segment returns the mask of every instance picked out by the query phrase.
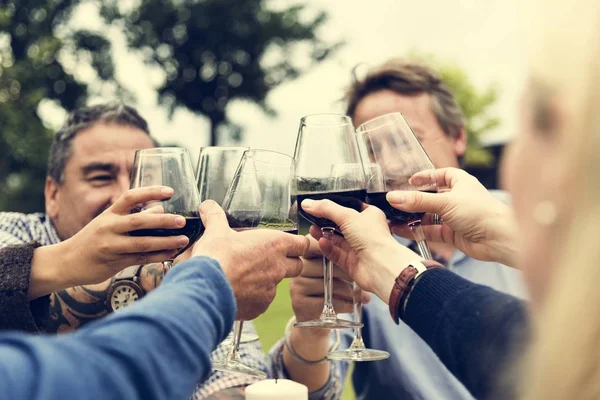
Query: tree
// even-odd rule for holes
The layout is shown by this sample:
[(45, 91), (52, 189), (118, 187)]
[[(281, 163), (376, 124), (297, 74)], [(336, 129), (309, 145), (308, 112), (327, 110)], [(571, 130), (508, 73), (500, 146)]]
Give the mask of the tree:
[(497, 90), (492, 86), (480, 90), (475, 87), (463, 69), (453, 63), (441, 61), (429, 54), (413, 53), (408, 57), (424, 62), (434, 68), (451, 89), (463, 111), (466, 120), (467, 148), (464, 161), (466, 166), (491, 166), (495, 161), (493, 156), (487, 149), (482, 148), (480, 140), (483, 135), (501, 125), (500, 119), (492, 115), (491, 108), (497, 100)]
[[(271, 90), (283, 82), (297, 77), (317, 62), (326, 58), (340, 43), (329, 45), (320, 40), (316, 33), (328, 17), (322, 12), (311, 18), (306, 17), (306, 9), (298, 5), (279, 10), (268, 8), (266, 0), (142, 0), (139, 5), (126, 10), (118, 0), (103, 2), (102, 15), (108, 23), (120, 23), (130, 48), (140, 51), (147, 63), (162, 69), (166, 78), (158, 90), (160, 103), (172, 113), (179, 107), (184, 107), (193, 112), (207, 116), (211, 125), (211, 145), (218, 144), (220, 130), (228, 130), (234, 139), (240, 139), (241, 128), (233, 124), (227, 117), (226, 109), (232, 100), (241, 99), (256, 103), (269, 115), (275, 115), (275, 110), (267, 104), (266, 97)], [(304, 65), (294, 61), (302, 58), (294, 54), (299, 44), (307, 45), (309, 62)]]
[(95, 33), (83, 30), (75, 31), (68, 29), (67, 25), (73, 10), (80, 2), (79, 0), (54, 0), (41, 2), (37, 0), (10, 0), (0, 3), (0, 155), (0, 209), (28, 212), (43, 210), (44, 201), (43, 194), (48, 148), (51, 142), (51, 133), (44, 125), (38, 114), (39, 106), (46, 101), (51, 101), (68, 110), (83, 105), (88, 94), (88, 85), (77, 80), (72, 72), (61, 61), (63, 55), (71, 56), (75, 61), (91, 55), (90, 63), (97, 72), (100, 80), (111, 81), (113, 73), (109, 42)]

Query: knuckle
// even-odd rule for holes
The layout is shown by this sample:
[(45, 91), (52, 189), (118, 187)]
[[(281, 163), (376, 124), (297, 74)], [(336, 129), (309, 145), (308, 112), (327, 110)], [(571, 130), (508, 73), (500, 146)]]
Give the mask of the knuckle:
[(137, 214), (134, 214), (129, 217), (129, 224), (131, 228), (135, 229), (140, 227), (143, 223), (143, 219), (141, 215)]
[(144, 252), (148, 251), (149, 247), (149, 243), (144, 239), (137, 239), (133, 241), (133, 247), (136, 252)]
[(129, 191), (125, 193), (122, 198), (124, 203), (128, 204), (132, 204), (134, 202), (135, 198), (134, 193), (133, 195), (131, 191)]

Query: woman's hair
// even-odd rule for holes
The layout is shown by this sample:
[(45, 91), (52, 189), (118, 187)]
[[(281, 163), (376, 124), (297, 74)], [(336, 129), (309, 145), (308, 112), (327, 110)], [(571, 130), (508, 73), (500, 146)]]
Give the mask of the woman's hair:
[(533, 321), (533, 340), (530, 352), (525, 361), (526, 371), (521, 378), (522, 398), (529, 400), (600, 399), (600, 310), (595, 309), (600, 305), (600, 8), (597, 0), (557, 0), (552, 2), (539, 1), (530, 16), (529, 24), (540, 23), (532, 32), (531, 76), (534, 82), (533, 95), (540, 98), (532, 113), (543, 115), (543, 108), (554, 101), (558, 102), (560, 113), (554, 131), (562, 153), (555, 162), (564, 163), (565, 173), (561, 180), (565, 184), (556, 191), (567, 197), (562, 201), (569, 206), (559, 210), (559, 221), (549, 228), (557, 231), (557, 243), (562, 243), (554, 265), (547, 266), (551, 277), (545, 299), (541, 302)]

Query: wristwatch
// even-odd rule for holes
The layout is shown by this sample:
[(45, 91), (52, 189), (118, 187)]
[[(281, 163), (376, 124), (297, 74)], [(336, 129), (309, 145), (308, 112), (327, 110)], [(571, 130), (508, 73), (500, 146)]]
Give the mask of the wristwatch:
[(118, 277), (114, 277), (109, 286), (106, 297), (106, 309), (110, 312), (116, 311), (132, 304), (137, 301), (145, 295), (145, 292), (139, 284), (139, 273), (144, 265), (139, 265), (126, 268)]
[(433, 260), (422, 260), (419, 262), (411, 263), (405, 268), (404, 268), (395, 280), (394, 285), (390, 294), (389, 302), (389, 308), (390, 314), (395, 324), (399, 325), (399, 315), (398, 311), (399, 306), (416, 281), (423, 273), (431, 269), (444, 268), (442, 264)]

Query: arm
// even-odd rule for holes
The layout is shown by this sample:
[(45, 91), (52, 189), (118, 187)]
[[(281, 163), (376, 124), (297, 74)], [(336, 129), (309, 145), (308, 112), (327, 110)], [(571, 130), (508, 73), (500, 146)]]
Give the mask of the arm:
[(211, 372), (210, 352), (229, 332), (236, 312), (233, 294), (223, 273), (215, 261), (205, 258), (196, 258), (172, 270), (159, 290), (149, 294), (142, 302), (81, 329), (74, 334), (50, 338), (44, 337), (33, 338), (15, 334), (0, 335), (0, 385), (8, 398), (38, 398), (53, 399), (89, 397), (90, 393), (99, 398), (156, 399), (185, 398), (190, 395), (198, 378), (204, 378)]
[[(105, 306), (106, 294), (109, 288), (110, 280), (95, 285), (77, 286), (50, 294), (50, 316), (45, 331), (54, 333), (71, 331), (108, 314)], [(140, 283), (142, 288), (147, 292), (156, 288), (161, 282), (164, 275), (164, 271), (162, 265), (158, 263), (144, 265), (140, 273)]]
[[(312, 385), (309, 389), (309, 400), (332, 400), (341, 398), (350, 363), (342, 361), (328, 361), (322, 365), (313, 366), (305, 364), (295, 359), (284, 344), (283, 338), (269, 351), (269, 377), (290, 379), (306, 385), (308, 383)], [(292, 335), (289, 340), (294, 340), (293, 344), (295, 351), (308, 359), (325, 356), (332, 342), (330, 336), (322, 337), (305, 337)], [(341, 334), (340, 348), (348, 347), (352, 340), (349, 330), (344, 330)], [(317, 376), (311, 376), (311, 371), (316, 369)], [(295, 329), (292, 331), (303, 331), (308, 329)], [(310, 352), (311, 343), (314, 346)], [(295, 343), (299, 344), (298, 349)]]
[(447, 270), (436, 269), (425, 272), (418, 278), (406, 299), (399, 307), (406, 309), (402, 319), (427, 343), (445, 365), (465, 386), (477, 398), (488, 398), (498, 390), (497, 384), (506, 373), (507, 362), (512, 361), (526, 340), (528, 324), (525, 303), (511, 296), (503, 294), (485, 286), (475, 284), (460, 277)]
[(28, 296), (30, 285), (31, 262), (34, 256), (36, 244), (20, 244), (6, 247), (0, 250), (0, 330), (22, 330), (32, 332), (36, 332), (48, 322), (48, 295), (30, 302)]

